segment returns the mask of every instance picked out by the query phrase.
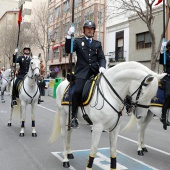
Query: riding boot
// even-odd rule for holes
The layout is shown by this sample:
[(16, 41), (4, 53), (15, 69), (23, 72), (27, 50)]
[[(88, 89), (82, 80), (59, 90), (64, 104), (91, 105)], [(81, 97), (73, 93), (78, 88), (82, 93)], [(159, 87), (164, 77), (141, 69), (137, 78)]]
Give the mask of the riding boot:
[(43, 102), (45, 101), (41, 99), (41, 95), (40, 95), (38, 100), (38, 104), (41, 104), (39, 103)]
[[(79, 127), (78, 119), (77, 119), (77, 111), (76, 112), (72, 112), (71, 128), (78, 128)], [(78, 109), (77, 109), (78, 110)]]
[(13, 106), (17, 106), (16, 95), (16, 90), (15, 86), (13, 86), (12, 95), (12, 101), (11, 105)]

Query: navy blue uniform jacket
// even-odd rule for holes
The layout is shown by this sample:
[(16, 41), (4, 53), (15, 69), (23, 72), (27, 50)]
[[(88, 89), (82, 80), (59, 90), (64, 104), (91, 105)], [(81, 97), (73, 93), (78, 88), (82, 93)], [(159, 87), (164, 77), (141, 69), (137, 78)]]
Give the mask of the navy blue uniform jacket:
[[(75, 68), (75, 77), (85, 79), (89, 70), (91, 69), (95, 75), (99, 73), (99, 67), (106, 67), (106, 62), (104, 54), (102, 49), (101, 42), (98, 41), (93, 39), (91, 45), (89, 45), (87, 39), (84, 37), (80, 38), (76, 38), (74, 41), (74, 46), (73, 51), (76, 52), (77, 58), (77, 62)], [(70, 53), (71, 41), (71, 39), (66, 39), (65, 48), (66, 53)]]
[(25, 56), (21, 56), (17, 57), (17, 60), (16, 57), (16, 55), (13, 55), (13, 63), (15, 63), (15, 60), (17, 64), (18, 62), (20, 67), (19, 69), (17, 77), (20, 78), (22, 78), (28, 73), (30, 61), (31, 60), (30, 57), (27, 59), (26, 60)]

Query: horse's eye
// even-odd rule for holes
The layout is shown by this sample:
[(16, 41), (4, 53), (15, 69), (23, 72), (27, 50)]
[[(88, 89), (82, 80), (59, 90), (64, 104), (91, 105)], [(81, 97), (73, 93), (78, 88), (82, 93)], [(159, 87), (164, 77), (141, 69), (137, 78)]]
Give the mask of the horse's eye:
[(30, 63), (33, 64), (33, 62)]

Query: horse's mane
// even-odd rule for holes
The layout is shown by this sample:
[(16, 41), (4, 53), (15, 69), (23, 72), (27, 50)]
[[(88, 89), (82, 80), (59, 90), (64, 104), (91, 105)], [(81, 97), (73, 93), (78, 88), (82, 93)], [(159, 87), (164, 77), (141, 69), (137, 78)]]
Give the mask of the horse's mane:
[(130, 61), (128, 62), (123, 62), (119, 64), (118, 64), (115, 66), (108, 69), (108, 72), (112, 71), (116, 73), (117, 72), (127, 69), (134, 69), (141, 70), (147, 72), (147, 73), (152, 75), (155, 76), (158, 74), (154, 72), (147, 67), (140, 63), (135, 61)]
[(32, 59), (39, 59), (39, 57), (37, 56), (32, 56)]
[[(138, 79), (144, 78), (145, 76), (149, 74), (153, 76), (154, 78), (152, 82), (145, 88), (145, 93), (141, 96), (140, 100), (153, 98), (156, 93), (158, 86), (158, 74), (154, 72), (147, 67), (140, 63), (133, 61), (129, 61), (131, 62), (124, 62), (117, 65), (111, 68), (110, 68), (106, 71), (106, 75), (109, 77), (111, 76), (112, 78), (115, 77), (119, 77), (120, 79), (124, 77), (124, 74), (126, 74), (126, 70), (130, 71), (129, 74), (130, 77)], [(143, 77), (138, 77), (139, 75), (139, 72), (141, 72), (141, 74), (140, 75)], [(115, 76), (114, 75), (115, 72)], [(143, 75), (142, 73), (143, 72)]]
[(10, 76), (11, 69), (8, 69), (6, 70), (2, 73), (3, 77), (7, 77)]

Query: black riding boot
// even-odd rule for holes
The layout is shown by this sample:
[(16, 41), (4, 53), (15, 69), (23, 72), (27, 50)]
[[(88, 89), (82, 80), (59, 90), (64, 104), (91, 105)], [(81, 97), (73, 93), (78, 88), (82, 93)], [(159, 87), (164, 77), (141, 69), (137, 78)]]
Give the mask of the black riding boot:
[(45, 101), (41, 99), (41, 95), (40, 95), (38, 100), (38, 104), (41, 104), (39, 103), (43, 102)]
[(78, 109), (74, 112), (72, 112), (72, 117), (71, 124), (71, 128), (78, 128), (79, 126), (78, 120), (77, 117), (77, 113)]
[(16, 95), (16, 89), (14, 85), (12, 92), (12, 101), (11, 105), (13, 106), (17, 106)]

